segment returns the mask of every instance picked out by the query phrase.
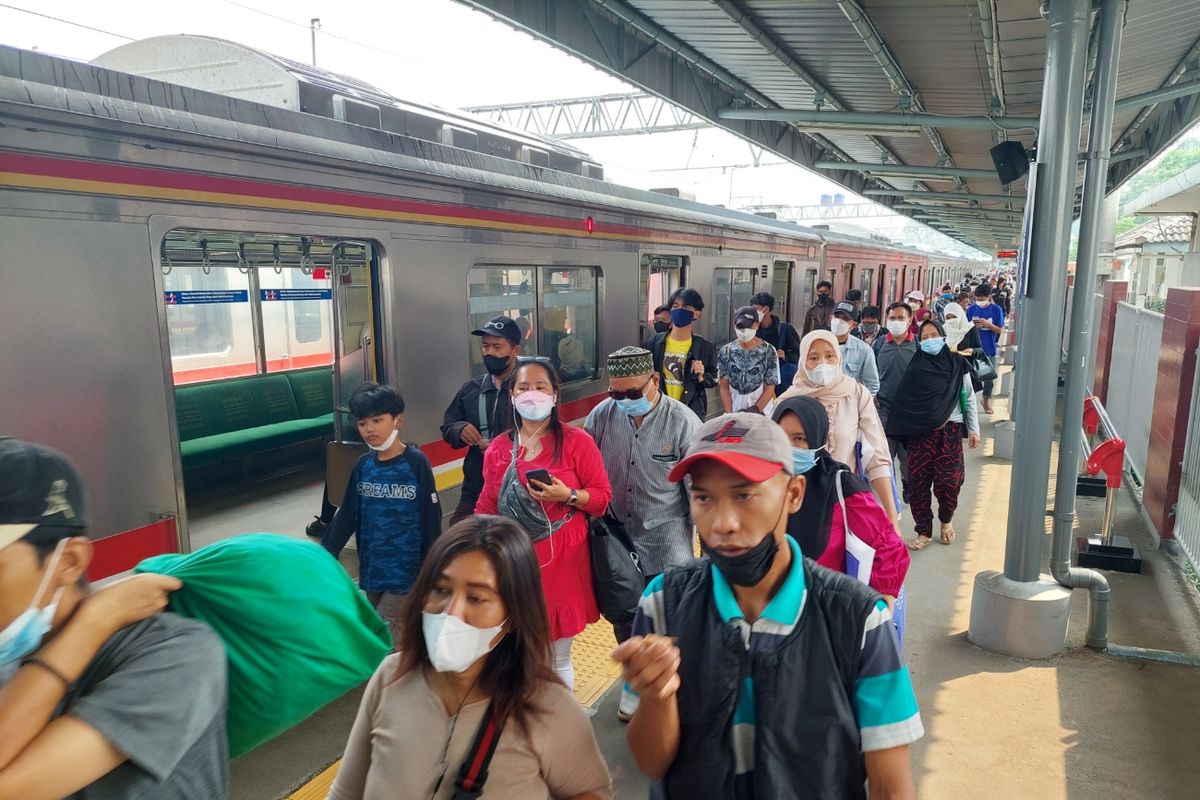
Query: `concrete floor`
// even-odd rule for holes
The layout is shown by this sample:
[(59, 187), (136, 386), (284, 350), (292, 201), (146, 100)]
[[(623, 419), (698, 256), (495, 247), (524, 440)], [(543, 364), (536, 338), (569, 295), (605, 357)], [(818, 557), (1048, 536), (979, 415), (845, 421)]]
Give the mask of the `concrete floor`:
[[(1007, 417), (1005, 402), (998, 399), (994, 416), (984, 418), (984, 443), (967, 457), (967, 478), (956, 519), (957, 541), (950, 546), (935, 544), (911, 557), (906, 651), (928, 735), (911, 751), (919, 797), (935, 800), (1031, 798), (1035, 800), (1151, 799), (1184, 800), (1200, 796), (1200, 670), (1120, 659), (1085, 649), (1086, 594), (1075, 592), (1067, 652), (1039, 662), (998, 656), (975, 647), (966, 640), (973, 578), (981, 570), (1002, 568), (1011, 464), (992, 456), (991, 427)], [(1131, 494), (1122, 493), (1116, 531), (1133, 537), (1146, 559), (1142, 575), (1112, 574), (1111, 643), (1200, 654), (1200, 603), (1174, 563), (1157, 549)], [(234, 800), (271, 800), (282, 797), (337, 758), (354, 715), (358, 693), (352, 692), (285, 736), (234, 762)], [(319, 505), (320, 483), (316, 475), (281, 479), (278, 493), (264, 500), (262, 486), (222, 498), (193, 513), (193, 534), (197, 544), (237, 532), (266, 530), (299, 535)], [(613, 773), (618, 798), (645, 798), (647, 789), (624, 745), (624, 727), (615, 720), (615, 686), (594, 707), (595, 730)], [(1083, 534), (1098, 531), (1103, 500), (1080, 498), (1077, 527)], [(911, 519), (905, 519), (905, 537), (912, 536)], [(344, 560), (353, 569), (353, 553)]]

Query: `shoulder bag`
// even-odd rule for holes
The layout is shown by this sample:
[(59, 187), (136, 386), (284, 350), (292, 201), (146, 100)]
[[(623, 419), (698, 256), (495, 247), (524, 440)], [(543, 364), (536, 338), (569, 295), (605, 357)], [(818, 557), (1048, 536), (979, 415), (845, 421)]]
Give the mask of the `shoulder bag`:
[(450, 800), (475, 800), (481, 796), (484, 785), (488, 777), (488, 770), (498, 744), (501, 728), (496, 722), (493, 705), (489, 703), (478, 731), (466, 758), (460, 767), (455, 783), (455, 790)]
[(646, 584), (636, 551), (622, 522), (609, 510), (600, 516), (592, 518), (589, 523), (589, 546), (593, 577), (593, 587), (599, 611), (612, 624), (629, 624), (633, 619)]

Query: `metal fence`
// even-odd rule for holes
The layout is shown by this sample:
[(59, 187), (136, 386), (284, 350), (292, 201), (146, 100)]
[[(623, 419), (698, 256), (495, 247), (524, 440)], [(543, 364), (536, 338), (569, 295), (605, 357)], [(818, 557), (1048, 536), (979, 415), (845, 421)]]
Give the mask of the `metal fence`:
[(1161, 345), (1164, 316), (1123, 302), (1118, 304), (1111, 350), (1112, 354), (1105, 407), (1119, 433), (1127, 442), (1126, 458), (1140, 484), (1144, 479)]
[(1193, 388), (1180, 486), (1176, 510), (1175, 537), (1195, 567), (1200, 570), (1200, 424), (1197, 419), (1200, 401), (1200, 349), (1197, 353), (1197, 367)]

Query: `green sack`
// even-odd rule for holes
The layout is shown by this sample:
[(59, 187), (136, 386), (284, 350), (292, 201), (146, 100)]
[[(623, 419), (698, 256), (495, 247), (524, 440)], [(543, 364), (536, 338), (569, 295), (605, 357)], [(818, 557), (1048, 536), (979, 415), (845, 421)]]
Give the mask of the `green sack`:
[(347, 691), (367, 680), (393, 647), (389, 630), (339, 563), (317, 544), (276, 534), (254, 533), (223, 540), (192, 553), (156, 556), (142, 561), (134, 571), (171, 575), (183, 581), (183, 587), (171, 595), (171, 611), (208, 623), (227, 647), (229, 669), (228, 737), (231, 757), (239, 756), (289, 729)]

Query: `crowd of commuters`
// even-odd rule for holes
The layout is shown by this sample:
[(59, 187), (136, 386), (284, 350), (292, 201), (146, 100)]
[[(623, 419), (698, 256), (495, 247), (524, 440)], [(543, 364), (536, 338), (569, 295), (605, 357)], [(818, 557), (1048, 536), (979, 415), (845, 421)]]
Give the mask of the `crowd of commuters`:
[[(793, 797), (914, 797), (908, 746), (924, 732), (890, 612), (905, 583), (909, 554), (932, 542), (934, 497), (944, 545), (954, 541), (953, 517), (964, 476), (963, 452), (979, 443), (979, 408), (990, 413), (990, 381), (974, 384), (980, 358), (994, 357), (1011, 290), (985, 281), (970, 287), (969, 307), (948, 283), (930, 307), (918, 291), (881, 312), (858, 294), (836, 304), (826, 281), (800, 332), (774, 314), (775, 298), (762, 292), (732, 314), (735, 340), (717, 348), (694, 329), (706, 305), (697, 291), (681, 287), (648, 321), (654, 331), (640, 347), (621, 347), (607, 358), (608, 395), (577, 428), (563, 417), (560, 375), (547, 358), (522, 356), (523, 335), (515, 320), (501, 316), (476, 329), (485, 373), (464, 383), (444, 413), (442, 437), (465, 452), (461, 496), (445, 532), (430, 462), (402, 437), (405, 403), (396, 388), (364, 383), (348, 402), (368, 452), (357, 461), (333, 517), (319, 520), (323, 546), (335, 556), (356, 537), (361, 590), (392, 629), (396, 646), (367, 685), (330, 798), (432, 797), (611, 798), (611, 778), (588, 719), (573, 697), (572, 639), (600, 616), (593, 580), (588, 524), (606, 514), (621, 522), (630, 537), (646, 587), (632, 620), (614, 630), (624, 685), (619, 712), (634, 760), (665, 798)], [(92, 555), (82, 483), (67, 458), (44, 447), (0, 437), (0, 730), (0, 798), (227, 797), (229, 778), (224, 713), (228, 688), (222, 643), (205, 624), (163, 611), (180, 581), (149, 573), (93, 590), (84, 579)], [(893, 457), (918, 536), (906, 545), (899, 533)], [(708, 421), (707, 392), (715, 387), (725, 414)], [(862, 546), (871, 552), (869, 575), (851, 568)]]

